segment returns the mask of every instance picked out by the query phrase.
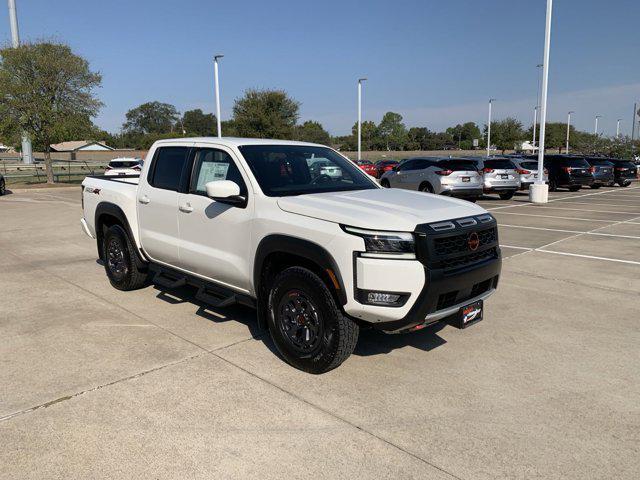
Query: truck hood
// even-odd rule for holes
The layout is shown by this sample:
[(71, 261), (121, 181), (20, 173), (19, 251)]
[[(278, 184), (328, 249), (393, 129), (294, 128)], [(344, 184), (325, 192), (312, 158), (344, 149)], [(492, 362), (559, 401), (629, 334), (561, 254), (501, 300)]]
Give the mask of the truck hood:
[(435, 222), (485, 213), (483, 208), (470, 202), (443, 196), (420, 192), (395, 189), (373, 189), (367, 190), (311, 194), (280, 198), (276, 201), (281, 209), (288, 212), (346, 225), (369, 229), (401, 231), (413, 231), (418, 224)]

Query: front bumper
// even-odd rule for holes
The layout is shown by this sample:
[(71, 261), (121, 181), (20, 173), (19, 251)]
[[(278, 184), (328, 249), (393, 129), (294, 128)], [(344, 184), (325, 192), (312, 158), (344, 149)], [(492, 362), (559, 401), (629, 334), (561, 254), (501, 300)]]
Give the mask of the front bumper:
[(398, 333), (420, 325), (425, 325), (436, 322), (456, 313), (461, 307), (478, 300), (484, 300), (494, 293), (498, 285), (501, 268), (501, 258), (499, 254), (497, 258), (485, 262), (480, 266), (476, 266), (460, 271), (455, 274), (448, 274), (441, 270), (432, 270), (424, 269), (427, 280), (423, 289), (404, 318), (395, 321), (373, 324), (375, 328), (391, 333)]

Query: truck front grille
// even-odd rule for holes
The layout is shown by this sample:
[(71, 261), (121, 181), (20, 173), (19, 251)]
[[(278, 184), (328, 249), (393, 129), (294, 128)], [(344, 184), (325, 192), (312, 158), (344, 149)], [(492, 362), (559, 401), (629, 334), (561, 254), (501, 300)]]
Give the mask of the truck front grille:
[(497, 223), (493, 217), (487, 214), (475, 217), (469, 217), (448, 222), (449, 228), (444, 231), (440, 227), (441, 223), (419, 225), (416, 230), (418, 241), (417, 254), (422, 263), (431, 268), (442, 269), (446, 272), (452, 272), (479, 264), (491, 259), (499, 258), (498, 236)]

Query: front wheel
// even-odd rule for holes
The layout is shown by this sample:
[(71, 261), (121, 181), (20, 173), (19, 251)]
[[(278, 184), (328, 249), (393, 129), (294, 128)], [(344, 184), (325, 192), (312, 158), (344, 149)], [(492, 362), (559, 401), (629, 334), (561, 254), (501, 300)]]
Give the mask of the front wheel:
[(592, 189), (598, 189), (602, 186), (599, 184), (593, 184), (589, 187)]
[(138, 269), (134, 247), (131, 240), (125, 230), (119, 225), (114, 225), (108, 228), (104, 236), (103, 245), (104, 268), (111, 284), (115, 289), (126, 291), (140, 288), (145, 284), (147, 277), (147, 273)]
[(626, 180), (628, 181), (623, 181), (619, 182), (620, 187), (628, 187), (631, 183), (631, 181), (630, 181)]
[(510, 200), (515, 195), (515, 191), (509, 191), (511, 192), (507, 192), (499, 193), (499, 197), (503, 200)]
[(581, 187), (579, 185), (577, 186), (570, 186), (569, 189), (570, 192), (575, 192), (579, 191)]
[(382, 179), (380, 183), (383, 188), (390, 188), (390, 185), (388, 180), (386, 179)]
[(6, 193), (6, 186), (5, 181), (4, 179), (0, 179), (0, 196), (5, 195)]
[(268, 301), (268, 324), (271, 336), (279, 352), (290, 365), (309, 373), (320, 374), (336, 368), (349, 357), (355, 348), (360, 328), (342, 313), (324, 282), (314, 273), (302, 267), (291, 267), (278, 274), (270, 289)]
[(557, 183), (556, 185), (555, 181), (550, 180), (549, 183), (549, 191), (553, 192), (557, 191)]

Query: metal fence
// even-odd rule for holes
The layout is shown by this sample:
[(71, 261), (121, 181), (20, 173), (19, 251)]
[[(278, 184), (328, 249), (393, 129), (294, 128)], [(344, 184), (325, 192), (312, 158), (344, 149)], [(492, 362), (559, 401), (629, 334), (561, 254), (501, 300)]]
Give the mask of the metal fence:
[[(67, 161), (53, 160), (52, 164), (55, 182), (71, 182), (75, 180), (81, 181), (85, 176), (100, 174), (104, 173), (108, 162), (101, 162), (97, 163), (85, 161)], [(2, 159), (0, 162), (0, 171), (3, 175), (7, 184), (15, 183), (44, 182), (47, 180), (45, 167), (44, 163), (28, 164), (30, 165), (17, 163), (14, 159)]]

